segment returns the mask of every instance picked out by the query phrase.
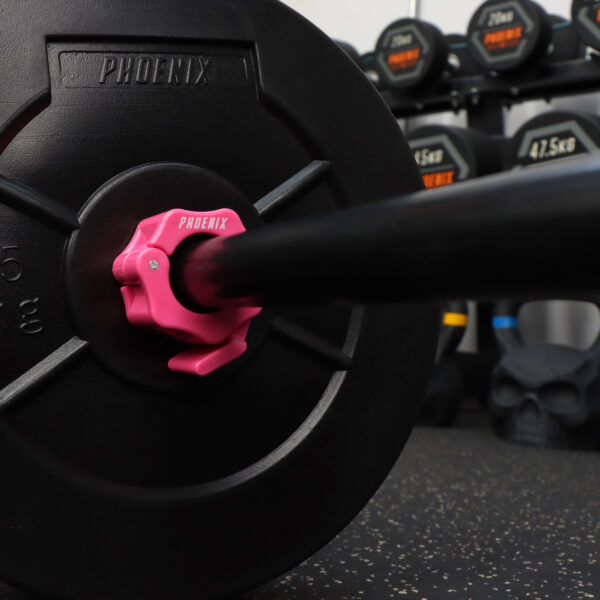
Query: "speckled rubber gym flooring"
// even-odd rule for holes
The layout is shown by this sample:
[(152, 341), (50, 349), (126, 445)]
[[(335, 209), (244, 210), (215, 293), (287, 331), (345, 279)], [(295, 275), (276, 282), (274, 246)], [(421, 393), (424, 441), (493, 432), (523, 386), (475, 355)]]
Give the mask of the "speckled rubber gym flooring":
[[(417, 427), (392, 473), (371, 502), (345, 531), (313, 558), (277, 580), (246, 596), (242, 600), (449, 600), (571, 600), (600, 599), (599, 543), (600, 537), (600, 453), (545, 450), (512, 445), (496, 438), (483, 418), (446, 430)], [(0, 584), (0, 600), (33, 600), (33, 597)]]
[(417, 427), (392, 473), (374, 498), (347, 529), (322, 551), (288, 574), (248, 595), (243, 600), (386, 600), (392, 598), (416, 600), (513, 600), (576, 600), (600, 598), (600, 453), (538, 449), (513, 445), (496, 438), (484, 421), (447, 430)]

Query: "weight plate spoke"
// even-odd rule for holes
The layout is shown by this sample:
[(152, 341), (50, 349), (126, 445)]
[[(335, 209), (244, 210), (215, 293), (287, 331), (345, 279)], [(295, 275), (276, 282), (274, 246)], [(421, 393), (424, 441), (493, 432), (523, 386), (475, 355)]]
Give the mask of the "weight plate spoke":
[(67, 368), (88, 349), (88, 342), (75, 337), (71, 339), (10, 384), (0, 390), (0, 413), (13, 408), (18, 402), (27, 398), (32, 392), (37, 390), (44, 384)]
[(275, 212), (283, 208), (288, 204), (296, 200), (306, 189), (322, 180), (329, 171), (331, 166), (328, 161), (313, 161), (313, 162), (255, 203), (255, 207), (261, 217), (265, 218), (270, 216)]
[(0, 176), (0, 202), (13, 209), (33, 217), (61, 230), (72, 231), (78, 229), (79, 225), (78, 215), (66, 207), (31, 188), (4, 177)]
[(352, 365), (352, 357), (348, 355), (344, 349), (340, 349), (336, 347), (329, 342), (309, 331), (288, 321), (281, 318), (277, 318), (271, 324), (271, 330), (274, 336), (285, 343), (289, 344), (301, 352), (323, 364), (341, 371), (345, 371), (350, 369)]
[(66, 308), (61, 282), (61, 271), (64, 258), (65, 232), (77, 226), (77, 216), (67, 209), (37, 193), (32, 189), (2, 178), (0, 184), (0, 343), (4, 359), (0, 371), (0, 389), (4, 400), (2, 404), (11, 403), (25, 391), (24, 382), (30, 376), (35, 380), (40, 373), (35, 366), (43, 362), (75, 335)]

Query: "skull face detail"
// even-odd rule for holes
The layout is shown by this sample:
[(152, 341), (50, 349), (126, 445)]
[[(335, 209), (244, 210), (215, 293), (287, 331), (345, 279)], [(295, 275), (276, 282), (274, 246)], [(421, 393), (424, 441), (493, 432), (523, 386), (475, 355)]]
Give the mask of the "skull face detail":
[(500, 436), (515, 442), (537, 446), (572, 448), (600, 448), (600, 387), (598, 376), (600, 361), (600, 349), (597, 342), (587, 351), (551, 344), (526, 347), (520, 344), (504, 345), (504, 353), (492, 376), (492, 384), (489, 402), (496, 432)]

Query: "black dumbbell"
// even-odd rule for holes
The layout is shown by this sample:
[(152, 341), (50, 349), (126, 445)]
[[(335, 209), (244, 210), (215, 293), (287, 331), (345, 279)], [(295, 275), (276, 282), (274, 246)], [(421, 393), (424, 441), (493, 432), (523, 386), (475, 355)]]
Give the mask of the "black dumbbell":
[(367, 77), (376, 87), (380, 87), (381, 79), (378, 68), (377, 69), (376, 52), (369, 52), (362, 55), (361, 60), (361, 66)]
[(470, 21), (467, 34), (469, 47), (473, 55), (485, 70), (515, 77), (523, 77), (540, 66), (541, 62), (547, 54), (552, 38), (552, 22), (542, 7), (531, 0), (488, 0), (477, 9)]
[[(427, 188), (433, 188), (471, 179), (502, 170), (504, 165), (504, 151), (506, 143), (504, 139), (491, 138), (477, 131), (455, 127), (436, 125), (427, 125), (414, 130), (406, 136)], [(466, 304), (458, 303), (453, 306), (446, 306), (438, 352), (438, 360), (420, 414), (420, 421), (429, 425), (448, 426), (453, 422), (459, 412), (463, 390), (462, 375), (452, 355), (464, 333), (468, 316)]]
[(385, 87), (405, 90), (426, 89), (436, 84), (447, 67), (448, 53), (446, 38), (437, 27), (429, 23), (416, 19), (406, 19), (398, 20), (388, 26), (382, 33), (377, 42), (375, 52), (377, 70)]
[(596, 0), (573, 0), (571, 10), (571, 15), (573, 24), (578, 35), (582, 42), (595, 50), (600, 51), (600, 1)]
[(447, 60), (450, 73), (455, 77), (466, 77), (480, 74), (483, 70), (480, 64), (474, 58), (468, 45), (468, 41), (466, 36), (462, 34), (450, 34), (446, 36), (446, 41), (448, 48), (448, 58)]
[(339, 40), (334, 40), (341, 49), (357, 64), (362, 66), (362, 61), (361, 56), (354, 46), (347, 42)]
[(600, 149), (600, 118), (595, 115), (577, 111), (552, 111), (537, 116), (526, 122), (515, 134), (511, 142), (510, 161), (513, 166), (524, 167), (579, 155), (595, 152)]
[(548, 53), (548, 59), (552, 62), (561, 62), (565, 61), (585, 58), (586, 54), (586, 47), (581, 41), (577, 31), (572, 22), (557, 15), (548, 15), (552, 26), (552, 41)]
[(501, 171), (504, 165), (504, 149), (505, 141), (501, 138), (492, 138), (474, 130), (442, 125), (426, 125), (410, 132), (407, 136), (408, 141), (427, 188), (439, 187)]

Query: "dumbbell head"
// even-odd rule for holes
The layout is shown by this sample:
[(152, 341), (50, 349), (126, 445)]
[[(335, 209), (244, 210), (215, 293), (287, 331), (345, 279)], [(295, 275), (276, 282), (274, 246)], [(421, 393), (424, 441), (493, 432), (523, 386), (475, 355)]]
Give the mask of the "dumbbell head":
[(433, 125), (426, 125), (411, 132), (406, 136), (420, 170), (427, 188), (433, 188), (471, 179), (502, 170), (503, 166), (503, 140), (493, 139), (476, 131), (449, 126)]
[(596, 50), (600, 50), (600, 2), (596, 0), (573, 0), (571, 11), (572, 22), (581, 41), (588, 46)]
[(336, 40), (337, 45), (358, 65), (362, 65), (362, 61), (360, 55), (354, 46), (347, 42), (339, 40)]
[(518, 76), (537, 66), (539, 62), (546, 54), (552, 38), (551, 21), (541, 6), (531, 0), (488, 0), (479, 7), (472, 17), (468, 27), (468, 43), (474, 57), (486, 70)]
[(552, 111), (535, 117), (527, 122), (516, 132), (511, 143), (511, 156), (510, 160), (513, 166), (523, 167), (595, 152), (600, 148), (600, 120), (597, 116), (575, 111)]
[(552, 62), (558, 62), (585, 58), (586, 53), (586, 47), (581, 41), (573, 23), (557, 15), (548, 15), (552, 26), (552, 41), (549, 48), (548, 59)]
[(417, 88), (425, 88), (436, 84), (447, 66), (448, 51), (446, 40), (438, 28), (431, 24), (420, 20), (407, 18), (398, 20), (388, 26), (382, 33), (377, 42), (375, 51), (376, 55), (377, 69), (386, 87), (409, 90)]
[(361, 65), (365, 73), (368, 78), (376, 87), (380, 87), (381, 79), (377, 65), (376, 52), (369, 52), (362, 55), (361, 60)]
[(450, 34), (446, 36), (446, 41), (448, 48), (448, 67), (453, 76), (458, 77), (464, 77), (477, 75), (482, 72), (482, 68), (478, 61), (475, 60), (469, 47), (467, 37), (462, 34)]
[[(164, 247), (163, 214), (178, 210), (174, 231), (190, 228), (184, 243), (196, 241), (231, 221), (210, 224), (209, 212), (233, 211), (248, 231), (421, 189), (422, 183), (409, 148), (376, 90), (330, 39), (284, 5), (270, 0), (171, 0), (148, 5), (141, 0), (42, 4), (26, 0), (3, 7), (0, 106), (0, 133), (4, 151), (0, 157), (0, 269), (3, 366), (0, 376), (0, 480), (0, 579), (41, 594), (69, 600), (123, 598), (213, 598), (231, 596), (276, 576), (315, 552), (353, 518), (384, 479), (406, 440), (433, 361), (439, 317), (435, 305), (363, 307), (356, 304), (266, 308), (251, 320), (245, 341), (248, 350), (228, 365), (200, 378), (168, 367), (172, 358), (203, 344), (181, 330), (166, 336), (168, 324), (152, 321), (152, 329), (132, 325), (122, 300), (132, 271), (123, 265), (124, 282), (113, 276), (113, 263), (132, 242), (137, 251), (163, 253), (145, 263), (139, 277), (162, 277), (184, 248)], [(225, 313), (209, 310), (196, 315), (220, 318)], [(126, 289), (128, 299), (149, 299)]]

